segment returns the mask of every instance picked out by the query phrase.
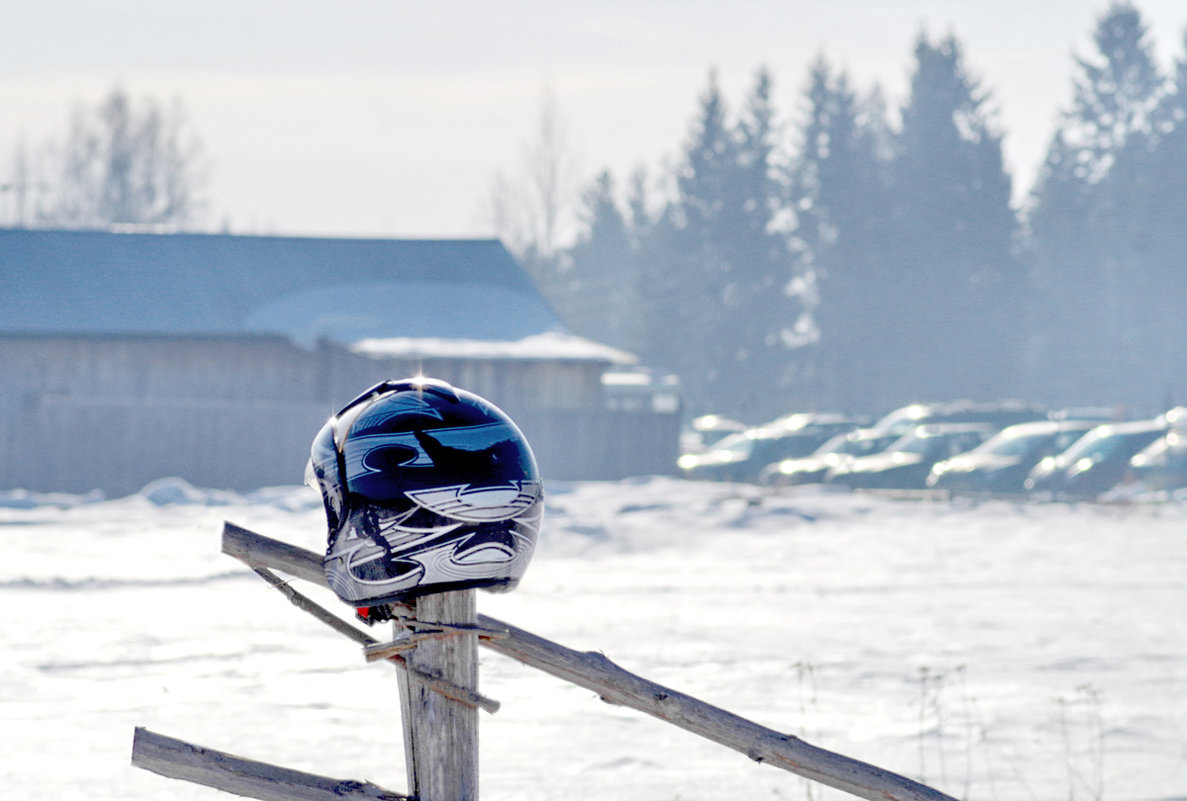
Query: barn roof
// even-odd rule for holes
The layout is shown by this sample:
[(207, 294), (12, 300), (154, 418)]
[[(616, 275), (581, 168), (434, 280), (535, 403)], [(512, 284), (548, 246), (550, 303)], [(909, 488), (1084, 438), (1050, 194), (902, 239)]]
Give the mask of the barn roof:
[[(384, 341), (416, 348), (415, 343), (451, 341), (493, 343), (548, 342), (555, 359), (558, 343), (572, 345), (568, 357), (617, 360), (626, 355), (570, 335), (522, 268), (497, 239), (431, 240), (320, 238), (174, 233), (135, 233), (12, 229), (0, 231), (0, 270), (5, 288), (0, 294), (0, 334), (80, 334), (211, 335), (280, 334), (307, 348), (324, 339), (348, 346), (364, 341)], [(392, 345), (385, 352), (397, 355)]]

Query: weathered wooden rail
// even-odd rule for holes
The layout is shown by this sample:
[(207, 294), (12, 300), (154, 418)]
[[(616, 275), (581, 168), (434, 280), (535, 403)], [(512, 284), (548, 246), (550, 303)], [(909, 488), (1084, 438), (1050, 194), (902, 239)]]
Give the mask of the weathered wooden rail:
[[(879, 767), (814, 746), (797, 737), (779, 732), (629, 672), (599, 653), (572, 650), (504, 622), (481, 614), (472, 617), (475, 630), (499, 635), (457, 637), (444, 640), (476, 641), (489, 649), (594, 692), (607, 702), (627, 706), (740, 752), (756, 762), (771, 765), (869, 801), (956, 801), (951, 796)], [(404, 660), (399, 653), (387, 653), (375, 640), (274, 577), (269, 581), (286, 593), (295, 605), (402, 668), (402, 697), (408, 697), (404, 682), (424, 679), (440, 684), (425, 695), (455, 698), (461, 705), (495, 711), (474, 689), (476, 676), (444, 677)], [(326, 587), (319, 555), (227, 523), (223, 535), (223, 552), (242, 560), (267, 579), (273, 569)], [(160, 751), (151, 762), (140, 757), (134, 744), (133, 764), (168, 775), (165, 765), (169, 751)], [(466, 793), (467, 779), (459, 783), (455, 776), (433, 779), (453, 782), (445, 796), (462, 801), (475, 801), (476, 795)], [(266, 800), (307, 796), (256, 795), (259, 787), (227, 783), (219, 789)], [(346, 782), (343, 787), (366, 786), (369, 792), (388, 792), (364, 783)], [(419, 793), (414, 783), (414, 795), (425, 801), (436, 801), (432, 793)], [(188, 772), (193, 773), (194, 751), (188, 751)], [(467, 770), (463, 766), (444, 767), (445, 773)], [(469, 612), (462, 610), (461, 623), (469, 626)], [(421, 743), (432, 742), (433, 733), (416, 740)], [(313, 801), (331, 797), (310, 795)]]
[(194, 745), (141, 728), (136, 728), (134, 735), (132, 765), (171, 778), (193, 782), (243, 796), (272, 801), (407, 801), (408, 797), (382, 788), (365, 781), (340, 780), (254, 761), (212, 749)]

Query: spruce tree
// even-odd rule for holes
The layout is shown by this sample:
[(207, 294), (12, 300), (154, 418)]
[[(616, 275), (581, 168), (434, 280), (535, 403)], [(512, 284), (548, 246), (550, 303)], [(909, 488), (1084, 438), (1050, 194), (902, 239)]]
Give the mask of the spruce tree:
[(1175, 286), (1179, 298), (1187, 288), (1187, 264), (1182, 257), (1187, 248), (1187, 168), (1187, 32), (1185, 32), (1175, 67), (1173, 79), (1157, 110), (1155, 131), (1149, 151), (1147, 172), (1158, 179), (1151, 182), (1144, 211), (1150, 220), (1151, 246), (1157, 281), (1165, 287)]
[(646, 319), (644, 360), (650, 364), (671, 370), (680, 375), (686, 404), (695, 412), (709, 409), (716, 401), (709, 398), (710, 388), (719, 380), (723, 344), (717, 335), (722, 315), (719, 305), (728, 267), (715, 245), (718, 220), (722, 213), (725, 191), (733, 177), (734, 146), (727, 129), (725, 104), (715, 72), (711, 72), (684, 154), (674, 176), (675, 195), (652, 224), (645, 247), (650, 306)]
[(901, 355), (897, 366), (895, 396), (933, 399), (959, 397), (989, 400), (1016, 393), (1015, 369), (1021, 345), (1017, 335), (1024, 294), (1014, 248), (1017, 224), (1011, 204), (1011, 179), (1004, 169), (1000, 133), (992, 126), (987, 95), (965, 69), (962, 48), (953, 35), (933, 44), (922, 33), (915, 45), (915, 66), (898, 136), (891, 175), (896, 208), (887, 259), (895, 274), (896, 317), (885, 335), (895, 341)]
[(1165, 88), (1141, 14), (1130, 3), (1114, 3), (1099, 19), (1093, 35), (1095, 50), (1091, 57), (1077, 58), (1071, 107), (1062, 116), (1033, 194), (1030, 223), (1034, 270), (1039, 280), (1044, 313), (1032, 372), (1061, 403), (1116, 403), (1119, 386), (1126, 395), (1151, 369), (1149, 358), (1161, 336), (1144, 308), (1159, 292), (1145, 251), (1155, 233), (1148, 201), (1155, 187), (1165, 180), (1150, 154), (1156, 145), (1155, 122)]
[(1118, 167), (1131, 159), (1137, 162), (1126, 173), (1130, 175), (1127, 243), (1139, 278), (1126, 286), (1133, 294), (1129, 311), (1131, 327), (1139, 334), (1131, 357), (1133, 371), (1128, 380), (1147, 386), (1147, 405), (1160, 406), (1187, 403), (1187, 380), (1182, 376), (1181, 365), (1187, 364), (1187, 337), (1183, 336), (1183, 311), (1187, 306), (1187, 206), (1187, 33), (1171, 79), (1154, 112), (1149, 135), (1138, 138), (1141, 147), (1128, 148)]
[(825, 406), (874, 414), (885, 409), (886, 370), (896, 357), (884, 334), (894, 305), (888, 298), (895, 288), (886, 270), (883, 251), (889, 208), (885, 171), (886, 130), (885, 110), (876, 91), (864, 100), (858, 97), (845, 72), (836, 72), (821, 55), (811, 66), (805, 96), (806, 114), (795, 134), (793, 148), (797, 155), (791, 166), (789, 207), (794, 210), (794, 244), (804, 270), (803, 281), (814, 289), (813, 319), (820, 340), (809, 349), (814, 357), (805, 376)]
[(568, 252), (563, 291), (557, 293), (558, 312), (573, 331), (594, 340), (635, 353), (642, 345), (640, 328), (644, 313), (640, 302), (638, 262), (627, 221), (619, 207), (615, 195), (615, 184), (609, 171), (603, 171), (583, 194), (580, 212), (581, 232)]
[(759, 72), (735, 128), (739, 180), (735, 187), (737, 218), (725, 235), (723, 247), (735, 269), (735, 306), (739, 311), (731, 321), (737, 346), (734, 355), (734, 380), (756, 389), (752, 412), (769, 418), (802, 407), (806, 400), (797, 366), (801, 358), (794, 329), (801, 314), (801, 301), (791, 294), (796, 265), (785, 233), (778, 228), (777, 221), (786, 192), (782, 171), (777, 168), (781, 131), (772, 102), (772, 77), (765, 68)]
[(798, 306), (788, 292), (794, 270), (785, 242), (773, 231), (771, 221), (780, 194), (772, 165), (775, 140), (769, 76), (761, 72), (739, 122), (731, 123), (715, 74), (711, 74), (675, 179), (676, 197), (653, 224), (645, 258), (649, 273), (648, 289), (652, 292), (648, 339), (651, 362), (674, 370), (681, 376), (687, 404), (693, 413), (724, 412), (757, 421), (790, 411), (789, 386), (794, 355), (785, 334), (797, 320)]
[(1123, 149), (1149, 134), (1151, 122), (1161, 96), (1164, 79), (1155, 60), (1147, 26), (1137, 8), (1128, 2), (1115, 2), (1099, 20), (1093, 36), (1096, 52), (1093, 58), (1077, 58), (1072, 108), (1063, 125), (1064, 135), (1075, 147), (1077, 174), (1090, 183), (1099, 183), (1108, 172)]

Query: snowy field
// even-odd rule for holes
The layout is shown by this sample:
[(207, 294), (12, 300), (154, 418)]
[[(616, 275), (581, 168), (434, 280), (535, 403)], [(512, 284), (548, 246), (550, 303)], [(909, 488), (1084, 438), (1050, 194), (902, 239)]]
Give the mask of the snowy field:
[[(1187, 800), (1187, 503), (1106, 506), (902, 501), (803, 488), (774, 495), (749, 487), (658, 479), (551, 485), (541, 546), (519, 590), (503, 595), (479, 593), (479, 611), (578, 650), (599, 650), (630, 671), (828, 749), (910, 776), (962, 799)], [(6, 556), (0, 569), (0, 626), (6, 647), (0, 679), (0, 799), (176, 800), (232, 797), (129, 767), (134, 726), (288, 767), (406, 790), (393, 668), (365, 662), (359, 648), (295, 609), (278, 593), (218, 549), (224, 519), (316, 551), (322, 547), (323, 512), (311, 489), (287, 486), (240, 496), (163, 481), (123, 500), (0, 494), (0, 521)], [(483, 649), (480, 690), (503, 704), (495, 715), (481, 714), (481, 797), (490, 801), (828, 799), (846, 797), (635, 712), (601, 703), (593, 694)], [(302, 582), (301, 589), (349, 615), (329, 594)]]

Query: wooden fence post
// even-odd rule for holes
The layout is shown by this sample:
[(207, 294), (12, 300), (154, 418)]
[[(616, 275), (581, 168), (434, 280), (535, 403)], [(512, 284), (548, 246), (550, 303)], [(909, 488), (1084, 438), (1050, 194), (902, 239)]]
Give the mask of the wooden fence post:
[[(597, 692), (605, 701), (628, 706), (743, 753), (755, 761), (783, 769), (869, 801), (958, 801), (953, 797), (889, 771), (812, 745), (796, 737), (775, 731), (626, 671), (598, 652), (577, 652), (495, 619), (475, 614), (473, 589), (464, 604), (469, 609), (454, 622), (472, 627), (475, 617), (478, 630), (502, 634), (481, 640), (484, 646), (557, 677)], [(271, 575), (265, 565), (328, 587), (318, 554), (255, 533), (226, 522), (222, 550), (246, 563), (267, 579)], [(434, 652), (424, 651), (414, 673), (420, 683), (437, 683), (437, 695), (447, 693), (460, 700), (453, 703), (475, 714), (471, 735), (475, 756), (466, 760), (464, 770), (451, 775), (453, 783), (470, 776), (470, 795), (434, 796), (413, 792), (418, 801), (436, 801), (440, 798), (473, 799), (477, 797), (476, 708), (497, 709), (497, 704), (476, 694), (477, 661), (469, 661), (470, 671), (441, 676)], [(283, 581), (268, 579), (297, 606), (359, 642), (370, 645), (374, 640), (285, 586)], [(445, 623), (447, 611), (436, 611), (450, 602), (442, 596), (417, 608), (420, 620)], [(438, 780), (454, 768), (436, 766), (419, 771), (409, 783), (413, 789), (432, 790), (418, 781)], [(415, 750), (426, 759), (446, 759), (454, 746), (444, 742), (437, 753), (417, 742)], [(408, 674), (414, 674), (412, 660), (398, 655), (386, 645), (375, 644), (374, 658), (405, 659)], [(473, 644), (477, 634), (441, 639), (438, 644), (464, 640)], [(409, 774), (412, 778), (416, 758), (409, 758)], [(432, 695), (420, 690), (416, 696)]]
[[(462, 703), (430, 688), (419, 674), (429, 674), (471, 690), (478, 690), (477, 634), (455, 634), (422, 641), (403, 655), (411, 670), (398, 672), (409, 794), (420, 801), (478, 801), (478, 722), (476, 706)], [(474, 626), (477, 620), (475, 590), (468, 589), (422, 596), (412, 604), (417, 621)], [(402, 626), (396, 621), (396, 635)]]

